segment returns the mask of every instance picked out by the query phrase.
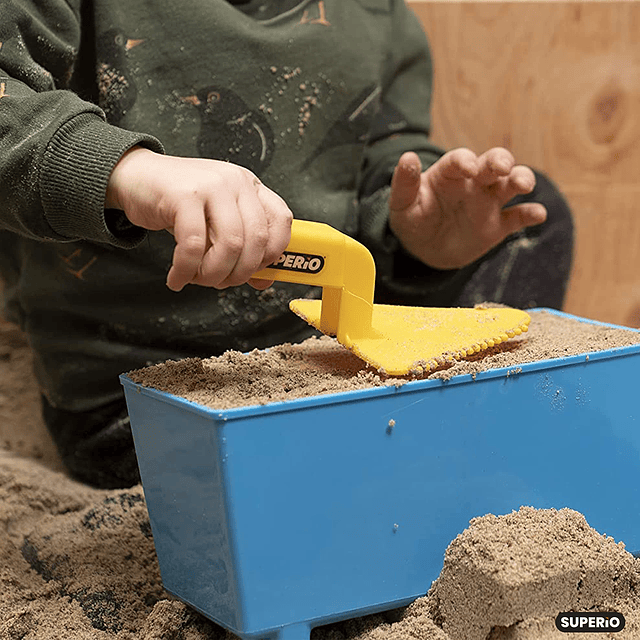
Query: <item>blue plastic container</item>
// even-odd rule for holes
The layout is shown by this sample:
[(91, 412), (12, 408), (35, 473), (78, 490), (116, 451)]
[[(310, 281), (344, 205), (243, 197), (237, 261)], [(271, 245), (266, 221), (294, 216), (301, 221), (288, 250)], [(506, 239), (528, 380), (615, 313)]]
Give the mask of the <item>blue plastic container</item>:
[(477, 515), (509, 513), (523, 505), (545, 508), (568, 507), (582, 512), (591, 526), (625, 543), (630, 550), (640, 549), (640, 443), (638, 381), (640, 345), (539, 362), (512, 369), (500, 369), (443, 380), (428, 380), (238, 409), (216, 411), (137, 384), (122, 376), (157, 553), (165, 589), (242, 638), (308, 640), (311, 627), (407, 604), (426, 593), (441, 570), (445, 548)]

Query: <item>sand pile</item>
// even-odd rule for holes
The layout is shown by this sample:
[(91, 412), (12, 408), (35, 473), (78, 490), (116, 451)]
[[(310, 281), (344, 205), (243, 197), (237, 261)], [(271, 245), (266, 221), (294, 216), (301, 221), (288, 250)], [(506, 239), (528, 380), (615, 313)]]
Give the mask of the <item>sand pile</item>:
[[(71, 480), (61, 472), (38, 416), (37, 393), (28, 372), (28, 349), (13, 328), (0, 331), (0, 404), (3, 419), (0, 429), (0, 640), (230, 640), (234, 637), (170, 596), (162, 588), (142, 487), (119, 491), (94, 490)], [(536, 510), (525, 505), (511, 514), (478, 516), (449, 544), (441, 573), (426, 596), (404, 609), (316, 628), (312, 640), (547, 640), (640, 639), (640, 563), (618, 542), (592, 529), (581, 514), (571, 510)], [(516, 366), (524, 351), (533, 350), (534, 337), (545, 358), (584, 352), (584, 339), (590, 350), (612, 347), (620, 336), (609, 330), (582, 336), (569, 326), (561, 327), (545, 342), (544, 318), (533, 325), (527, 342), (488, 354), (484, 358), (454, 365), (455, 372), (474, 372), (494, 359), (494, 366)], [(595, 634), (558, 632), (553, 621), (559, 612), (572, 610), (621, 612), (627, 620), (623, 632)], [(344, 388), (346, 378), (358, 385), (399, 383), (381, 379), (355, 362), (345, 378), (330, 375), (339, 351), (331, 350), (328, 359), (319, 355), (315, 365), (300, 376), (321, 393)], [(247, 380), (245, 365), (237, 354), (229, 354), (219, 361), (229, 380), (240, 371), (240, 380)], [(283, 370), (274, 365), (270, 374), (274, 383), (267, 396), (282, 392), (289, 398), (296, 385), (283, 382)], [(198, 381), (210, 383), (209, 365), (193, 361), (182, 368), (201, 367)], [(278, 358), (290, 371), (295, 351), (286, 346)], [(235, 393), (255, 400), (256, 390), (242, 384)], [(188, 392), (203, 393), (204, 384), (192, 384)], [(638, 334), (622, 336), (626, 340), (638, 342)], [(450, 370), (435, 375), (452, 375)]]
[[(0, 639), (11, 640), (230, 640), (234, 637), (171, 597), (162, 589), (142, 488), (119, 491), (94, 491), (30, 460), (0, 452), (0, 550)], [(489, 515), (474, 519), (447, 549), (442, 572), (427, 595), (403, 610), (361, 618), (314, 629), (312, 640), (557, 640), (561, 638), (594, 638), (593, 634), (564, 634), (555, 630), (554, 619), (560, 611), (619, 611), (627, 618), (624, 632), (596, 636), (625, 639), (640, 638), (640, 563), (622, 545), (590, 528), (582, 515), (572, 510), (537, 510), (523, 506), (519, 511), (497, 517)]]
[[(400, 385), (417, 377), (391, 378), (382, 377), (330, 337), (309, 338), (299, 345), (279, 345), (267, 351), (254, 351), (248, 354), (230, 351), (219, 357), (205, 359), (191, 358), (175, 362), (171, 361), (129, 373), (134, 382), (178, 395), (205, 406), (221, 409), (290, 400), (298, 398), (387, 385)], [(474, 374), (491, 369), (506, 367), (517, 373), (520, 365), (546, 359), (555, 359), (638, 344), (640, 340), (640, 332), (585, 322), (577, 322), (571, 317), (540, 311), (533, 314), (529, 329), (526, 333), (460, 361), (446, 365), (424, 376), (429, 379), (449, 379), (455, 375)]]

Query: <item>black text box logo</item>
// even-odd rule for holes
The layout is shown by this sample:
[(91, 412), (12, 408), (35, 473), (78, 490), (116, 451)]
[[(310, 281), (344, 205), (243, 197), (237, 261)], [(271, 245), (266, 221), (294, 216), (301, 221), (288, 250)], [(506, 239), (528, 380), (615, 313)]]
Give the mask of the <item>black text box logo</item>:
[(285, 251), (275, 263), (269, 266), (272, 268), (283, 270), (314, 274), (320, 273), (324, 266), (324, 257), (317, 255), (291, 252)]
[(625, 619), (622, 613), (615, 612), (562, 612), (555, 618), (555, 625), (558, 630), (565, 633), (609, 633), (621, 631), (625, 626)]

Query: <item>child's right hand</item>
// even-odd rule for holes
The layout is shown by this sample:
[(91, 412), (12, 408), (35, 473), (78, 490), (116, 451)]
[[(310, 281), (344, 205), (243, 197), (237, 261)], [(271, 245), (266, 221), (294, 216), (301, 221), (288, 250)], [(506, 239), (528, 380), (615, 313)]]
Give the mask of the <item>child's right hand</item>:
[(127, 152), (114, 168), (108, 183), (105, 207), (120, 209), (134, 225), (150, 230), (166, 230), (173, 234), (176, 242), (172, 265), (167, 277), (167, 286), (177, 292), (190, 283), (221, 289), (249, 282), (254, 288), (265, 289), (271, 282), (251, 279), (251, 275), (276, 261), (289, 243), (293, 216), (283, 199), (261, 183), (253, 173), (243, 167), (222, 161), (161, 155), (140, 147), (135, 147)]

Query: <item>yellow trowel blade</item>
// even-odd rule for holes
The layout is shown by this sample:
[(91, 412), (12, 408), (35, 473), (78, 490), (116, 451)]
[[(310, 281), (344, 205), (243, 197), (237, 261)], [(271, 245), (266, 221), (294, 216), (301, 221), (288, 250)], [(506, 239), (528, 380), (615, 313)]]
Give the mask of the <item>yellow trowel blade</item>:
[(527, 330), (530, 318), (524, 311), (508, 308), (432, 308), (380, 305), (374, 304), (375, 265), (372, 255), (364, 245), (326, 224), (294, 219), (291, 230), (291, 241), (277, 262), (254, 274), (255, 278), (319, 286), (323, 288), (322, 300), (298, 299), (290, 303), (291, 310), (322, 332), (335, 336), (339, 342), (363, 360), (387, 375), (404, 375), (430, 371), (447, 362), (462, 358), (504, 341)]
[[(397, 306), (374, 304), (370, 335), (353, 337), (345, 346), (360, 358), (387, 375), (406, 375), (431, 371), (447, 362), (452, 362), (481, 351), (527, 331), (530, 317), (525, 311), (509, 308), (433, 308)], [(320, 330), (321, 300), (298, 299), (290, 302), (290, 309), (314, 327)]]

